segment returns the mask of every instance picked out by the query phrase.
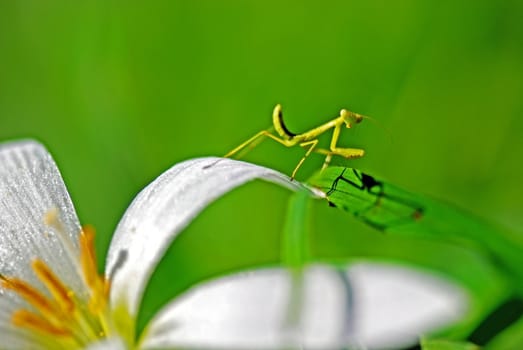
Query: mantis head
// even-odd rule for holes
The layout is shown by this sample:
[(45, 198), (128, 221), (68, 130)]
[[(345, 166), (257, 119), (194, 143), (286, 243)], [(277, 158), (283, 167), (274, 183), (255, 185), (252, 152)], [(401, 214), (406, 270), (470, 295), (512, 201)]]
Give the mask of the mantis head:
[(365, 117), (362, 115), (344, 109), (343, 108), (340, 112), (340, 116), (343, 120), (347, 128), (351, 128), (353, 124), (357, 124), (361, 122)]

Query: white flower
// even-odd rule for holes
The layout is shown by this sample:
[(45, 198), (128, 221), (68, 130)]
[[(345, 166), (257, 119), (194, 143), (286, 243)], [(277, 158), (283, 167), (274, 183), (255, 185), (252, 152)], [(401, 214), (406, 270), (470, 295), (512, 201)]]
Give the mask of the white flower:
[(130, 206), (116, 229), (108, 253), (105, 276), (98, 276), (93, 241), (93, 230), (88, 227), (82, 228), (56, 165), (44, 147), (33, 141), (22, 141), (0, 145), (0, 348), (11, 349), (137, 348), (174, 347), (180, 345), (176, 338), (170, 336), (182, 323), (165, 330), (165, 320), (169, 318), (169, 307), (160, 313), (161, 317), (153, 320), (141, 337), (135, 337), (135, 321), (144, 289), (152, 272), (173, 239), (207, 204), (233, 188), (257, 178), (274, 182), (294, 190), (302, 189), (307, 187), (275, 171), (250, 164), (227, 159), (203, 158), (180, 163), (163, 174), (139, 194)]
[[(0, 144), (0, 349), (200, 349), (204, 348), (243, 349), (315, 348), (322, 349), (340, 349), (369, 334), (369, 328), (359, 329), (359, 337), (352, 328), (355, 322), (347, 274), (324, 266), (308, 268), (300, 275), (281, 269), (267, 269), (253, 273), (227, 277), (197, 288), (195, 292), (177, 299), (165, 306), (139, 336), (135, 335), (136, 319), (145, 287), (157, 264), (174, 238), (208, 204), (228, 191), (256, 178), (273, 182), (293, 190), (306, 189), (313, 197), (323, 195), (273, 170), (229, 159), (205, 158), (190, 160), (176, 165), (164, 173), (143, 190), (130, 205), (116, 229), (109, 249), (104, 277), (98, 275), (95, 260), (92, 228), (82, 228), (56, 165), (44, 147), (32, 140)], [(362, 325), (373, 317), (361, 311), (357, 314)], [(380, 282), (389, 271), (374, 278)], [(394, 295), (387, 289), (386, 296)]]

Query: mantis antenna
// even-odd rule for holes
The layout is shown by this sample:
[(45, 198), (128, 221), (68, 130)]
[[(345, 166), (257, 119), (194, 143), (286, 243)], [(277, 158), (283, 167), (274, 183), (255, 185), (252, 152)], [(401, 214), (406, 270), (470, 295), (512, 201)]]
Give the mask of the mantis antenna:
[[(351, 128), (356, 124), (360, 123), (366, 117), (362, 115), (343, 109), (340, 112), (339, 116), (315, 128), (299, 134), (294, 133), (289, 130), (284, 123), (281, 105), (277, 104), (273, 111), (273, 127), (259, 132), (226, 154), (224, 157), (228, 158), (232, 157), (248, 147), (249, 150), (258, 145), (266, 136), (287, 147), (292, 147), (298, 145), (306, 149), (306, 152), (292, 172), (291, 179), (294, 179), (296, 174), (308, 156), (313, 152), (325, 155), (325, 159), (322, 168), (323, 171), (329, 164), (333, 155), (340, 156), (347, 159), (359, 158), (364, 155), (364, 150), (355, 148), (341, 148), (336, 145), (338, 141), (342, 127)], [(329, 149), (318, 148), (318, 137), (330, 129), (334, 129), (331, 139)], [(272, 133), (274, 129), (276, 134)]]

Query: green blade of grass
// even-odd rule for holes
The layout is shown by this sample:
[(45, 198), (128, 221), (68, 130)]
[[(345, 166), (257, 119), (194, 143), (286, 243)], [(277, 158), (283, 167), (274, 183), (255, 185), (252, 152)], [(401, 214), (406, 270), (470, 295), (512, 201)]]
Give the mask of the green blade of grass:
[(300, 191), (292, 195), (289, 201), (282, 237), (282, 263), (292, 268), (301, 268), (307, 261), (309, 257), (309, 244), (308, 240), (310, 236), (309, 217), (311, 197), (307, 191)]
[(388, 234), (406, 235), (416, 237), (424, 237), (440, 241), (452, 242), (461, 245), (472, 247), (488, 258), (491, 263), (504, 273), (508, 274), (515, 290), (523, 296), (523, 236), (508, 231), (495, 226), (452, 206), (419, 194), (414, 194), (386, 182), (378, 180), (355, 169), (338, 167), (329, 167), (312, 179), (309, 183), (327, 193), (327, 199), (331, 205), (353, 214), (356, 218)]
[[(362, 258), (407, 263), (431, 269), (442, 273), (467, 289), (469, 296), (469, 310), (462, 320), (444, 329), (437, 331), (437, 335), (452, 339), (461, 339), (471, 333), (491, 311), (515, 295), (522, 296), (523, 258), (523, 241), (520, 236), (499, 228), (452, 206), (425, 196), (409, 192), (391, 184), (374, 178), (355, 169), (338, 167), (329, 167), (311, 179), (309, 183), (325, 192), (329, 205), (351, 214), (358, 220), (384, 233), (372, 238), (351, 230), (344, 232), (334, 233), (330, 245), (325, 245), (320, 253), (343, 259), (353, 255), (355, 259)], [(327, 240), (322, 236), (318, 242)]]
[(421, 343), (422, 350), (478, 350), (481, 348), (471, 343), (462, 342), (458, 342), (443, 340), (422, 340)]
[(501, 332), (491, 341), (484, 347), (487, 350), (506, 350), (523, 349), (523, 319), (519, 319), (519, 320)]

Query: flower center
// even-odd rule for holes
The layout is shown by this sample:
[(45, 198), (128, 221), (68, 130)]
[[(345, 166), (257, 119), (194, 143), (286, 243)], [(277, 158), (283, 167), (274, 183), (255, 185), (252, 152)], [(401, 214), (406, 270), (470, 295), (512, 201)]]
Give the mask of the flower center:
[(32, 308), (16, 310), (12, 315), (11, 322), (16, 326), (30, 331), (45, 343), (58, 348), (78, 348), (104, 337), (110, 333), (110, 327), (108, 307), (108, 295), (110, 284), (104, 277), (98, 274), (94, 246), (94, 230), (88, 226), (82, 229), (79, 235), (79, 252), (77, 263), (87, 291), (87, 297), (80, 297), (57, 276), (45, 262), (37, 258), (32, 260), (31, 267), (38, 280), (45, 286), (47, 293), (43, 292), (25, 281), (15, 277), (0, 275), (0, 284), (4, 289), (11, 290), (28, 303)]

